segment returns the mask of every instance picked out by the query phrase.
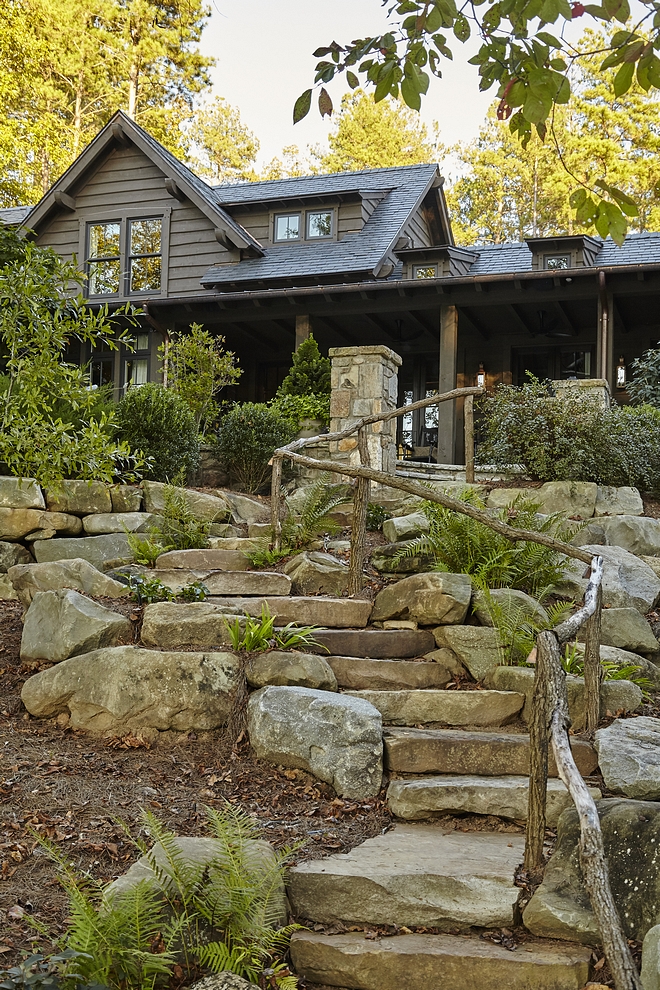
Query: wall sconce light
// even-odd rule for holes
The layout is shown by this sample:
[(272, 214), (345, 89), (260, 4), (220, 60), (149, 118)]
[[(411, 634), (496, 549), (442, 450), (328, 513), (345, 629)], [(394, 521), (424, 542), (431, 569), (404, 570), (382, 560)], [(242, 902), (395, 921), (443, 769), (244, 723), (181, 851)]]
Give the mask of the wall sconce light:
[(480, 362), (476, 379), (477, 387), (484, 388), (486, 383), (486, 374), (484, 368), (483, 362)]
[(626, 372), (625, 359), (623, 355), (621, 355), (616, 369), (616, 384), (617, 388), (624, 388), (626, 384)]

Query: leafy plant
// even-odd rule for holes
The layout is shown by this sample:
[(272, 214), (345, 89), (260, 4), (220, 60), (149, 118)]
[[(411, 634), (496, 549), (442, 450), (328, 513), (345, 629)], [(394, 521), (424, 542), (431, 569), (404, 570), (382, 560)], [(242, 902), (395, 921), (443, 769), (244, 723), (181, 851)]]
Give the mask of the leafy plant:
[[(427, 556), (432, 559), (436, 570), (474, 575), (476, 586), (491, 588), (507, 587), (522, 590), (537, 598), (545, 596), (561, 579), (565, 558), (554, 550), (535, 543), (523, 541), (514, 543), (480, 522), (431, 502), (423, 502), (422, 509), (430, 524), (429, 532), (407, 543), (396, 556)], [(512, 526), (542, 533), (567, 542), (575, 535), (580, 526), (570, 525), (560, 513), (540, 517), (538, 504), (525, 494), (520, 494), (510, 506), (495, 511), (493, 515)], [(458, 498), (480, 509), (485, 509), (485, 503), (474, 489), (466, 488)]]
[[(574, 602), (560, 602), (552, 604), (545, 609), (547, 620), (542, 615), (541, 602), (538, 598), (531, 602), (520, 601), (513, 597), (508, 599), (501, 597), (495, 598), (488, 587), (477, 581), (478, 586), (479, 605), (485, 608), (498, 634), (502, 665), (524, 665), (536, 644), (536, 638), (541, 631), (553, 628), (568, 617), (574, 608)], [(546, 598), (545, 594), (541, 591), (541, 599)]]
[(234, 353), (223, 350), (224, 336), (212, 335), (199, 324), (193, 323), (187, 332), (171, 331), (168, 343), (160, 346), (159, 355), (163, 361), (162, 375), (167, 375), (167, 386), (184, 400), (192, 412), (197, 432), (205, 432), (209, 425), (218, 418), (219, 410), (217, 396), (222, 388), (236, 383), (242, 372), (235, 364)]
[(199, 580), (182, 587), (177, 597), (181, 599), (185, 602), (195, 602), (204, 601), (210, 593), (208, 587)]
[(84, 990), (109, 990), (104, 984), (81, 982), (79, 975), (71, 972), (63, 979), (62, 972), (78, 958), (92, 958), (85, 954), (79, 953), (72, 949), (68, 949), (63, 952), (46, 957), (41, 953), (34, 953), (26, 957), (19, 963), (9, 969), (0, 971), (0, 990), (15, 990), (26, 987), (36, 990)]
[(255, 546), (249, 550), (245, 554), (253, 568), (262, 568), (273, 565), (297, 552), (297, 551), (285, 542), (278, 549), (274, 548), (267, 537), (259, 537), (254, 540)]
[(147, 578), (137, 575), (128, 575), (128, 584), (131, 599), (141, 605), (164, 601), (173, 601), (176, 597), (173, 591), (161, 582), (157, 577)]
[(288, 443), (295, 433), (290, 424), (280, 413), (265, 404), (255, 403), (244, 403), (234, 406), (222, 419), (218, 433), (218, 451), (232, 478), (247, 492), (258, 492), (270, 476), (271, 470), (268, 463), (275, 449)]
[(140, 534), (132, 533), (125, 529), (130, 551), (135, 563), (154, 569), (156, 561), (160, 555), (170, 550), (174, 549), (174, 545), (165, 545)]
[[(614, 661), (601, 659), (600, 663), (603, 670), (603, 677), (607, 680), (628, 680), (636, 684), (645, 692), (652, 688), (652, 682), (642, 674), (643, 668), (633, 664), (619, 664)], [(568, 644), (562, 657), (562, 666), (566, 673), (580, 677), (584, 676), (584, 651), (575, 644)]]
[(367, 517), (366, 522), (367, 530), (374, 531), (382, 530), (383, 522), (390, 517), (388, 512), (380, 505), (369, 501), (367, 509)]
[(321, 421), (324, 427), (328, 427), (330, 420), (330, 393), (319, 395), (308, 393), (300, 395), (282, 394), (278, 392), (277, 396), (270, 402), (270, 407), (276, 410), (290, 425), (293, 432), (298, 432), (302, 421), (306, 419)]
[(303, 626), (299, 627), (292, 623), (281, 629), (276, 630), (268, 605), (263, 602), (260, 620), (247, 615), (245, 619), (236, 619), (231, 623), (225, 621), (230, 636), (232, 648), (237, 652), (263, 652), (273, 647), (284, 650), (299, 647), (320, 645), (313, 638), (317, 626)]
[(173, 484), (167, 484), (163, 490), (164, 508), (158, 522), (152, 530), (152, 536), (170, 549), (182, 550), (191, 549), (202, 549), (208, 546), (208, 535), (210, 528), (210, 523), (197, 518), (187, 502), (185, 489), (180, 484), (184, 477), (180, 471)]
[(635, 359), (631, 364), (631, 378), (627, 384), (626, 389), (634, 406), (647, 404), (660, 409), (660, 346), (645, 351), (640, 358)]
[(292, 359), (293, 363), (289, 372), (278, 389), (278, 396), (329, 395), (331, 390), (331, 367), (330, 360), (320, 354), (319, 348), (314, 336), (310, 333), (293, 354)]
[(182, 472), (186, 475), (197, 468), (199, 461), (199, 439), (194, 417), (187, 403), (175, 392), (156, 383), (148, 383), (143, 385), (130, 387), (117, 406), (116, 420), (118, 436), (133, 447), (141, 450), (151, 458), (151, 465), (147, 473), (150, 478), (160, 481), (170, 481)]

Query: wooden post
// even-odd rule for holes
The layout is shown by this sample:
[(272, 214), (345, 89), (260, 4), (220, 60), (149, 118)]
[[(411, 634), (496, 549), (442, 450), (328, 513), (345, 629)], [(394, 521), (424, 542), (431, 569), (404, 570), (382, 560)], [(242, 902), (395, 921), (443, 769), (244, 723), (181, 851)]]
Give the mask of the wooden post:
[[(353, 597), (361, 592), (363, 585), (363, 568), (365, 553), (366, 522), (370, 490), (370, 480), (358, 476), (355, 490), (351, 540), (351, 550), (349, 572), (348, 590), (349, 596)], [(370, 467), (370, 457), (368, 447), (366, 429), (362, 428), (358, 432), (358, 448), (361, 466)]]
[(604, 952), (617, 990), (644, 990), (635, 966), (610, 888), (608, 868), (597, 809), (589, 791), (573, 759), (568, 733), (570, 723), (565, 673), (562, 668), (559, 644), (556, 634), (551, 630), (539, 634), (537, 643), (545, 655), (548, 676), (551, 742), (559, 775), (569, 792), (579, 816), (580, 824), (579, 856), (580, 864), (602, 941)]
[(282, 457), (275, 454), (272, 460), (271, 503), (271, 536), (272, 544), (274, 549), (280, 549), (281, 543), (280, 495), (283, 461)]
[(465, 450), (465, 463), (466, 483), (471, 484), (475, 483), (474, 435), (474, 395), (467, 395), (464, 401), (464, 428)]
[(524, 868), (529, 871), (536, 871), (542, 869), (544, 865), (543, 849), (545, 840), (548, 767), (548, 701), (546, 660), (542, 644), (538, 642), (533, 691), (532, 714), (529, 730), (530, 744), (529, 787), (524, 862)]
[(602, 604), (602, 584), (597, 589), (596, 611), (587, 621), (585, 627), (586, 638), (585, 642), (584, 665), (586, 728), (587, 732), (593, 735), (597, 729), (600, 716), (600, 690), (603, 673), (600, 657)]
[[(455, 305), (442, 305), (440, 313), (439, 370), (439, 393), (445, 393), (456, 388), (458, 325), (458, 311)], [(455, 447), (455, 435), (456, 413), (455, 403), (451, 400), (438, 408), (438, 450), (437, 459), (438, 463), (454, 464), (456, 460)]]

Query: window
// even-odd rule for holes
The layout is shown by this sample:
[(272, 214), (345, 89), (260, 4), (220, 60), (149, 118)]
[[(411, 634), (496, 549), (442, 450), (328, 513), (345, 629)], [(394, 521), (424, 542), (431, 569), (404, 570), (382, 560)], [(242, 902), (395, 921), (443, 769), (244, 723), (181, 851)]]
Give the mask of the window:
[(431, 279), (437, 277), (437, 266), (434, 265), (430, 266), (416, 266), (414, 269), (414, 278), (419, 279)]
[(544, 268), (549, 271), (568, 270), (571, 266), (571, 260), (570, 255), (565, 254), (563, 255), (548, 255), (544, 256)]
[(333, 214), (331, 210), (322, 210), (324, 211), (307, 212), (307, 238), (314, 239), (331, 237), (333, 232), (332, 229), (332, 222)]
[(113, 376), (114, 362), (112, 357), (104, 357), (92, 360), (90, 370), (90, 383), (93, 389), (99, 388), (113, 383)]
[(88, 248), (87, 252), (88, 262), (89, 295), (102, 295), (119, 294), (121, 285), (121, 264), (120, 259), (121, 237), (121, 223), (116, 221), (90, 224), (88, 228)]
[(297, 213), (293, 214), (279, 215), (275, 217), (275, 241), (301, 240), (301, 215)]
[(135, 293), (160, 291), (161, 285), (161, 236), (162, 220), (158, 218), (129, 220), (129, 293)]
[(148, 382), (148, 358), (133, 358), (126, 361), (125, 366), (125, 387), (134, 386), (139, 386)]
[(149, 351), (149, 333), (139, 333), (134, 337), (126, 338), (126, 344), (135, 351)]

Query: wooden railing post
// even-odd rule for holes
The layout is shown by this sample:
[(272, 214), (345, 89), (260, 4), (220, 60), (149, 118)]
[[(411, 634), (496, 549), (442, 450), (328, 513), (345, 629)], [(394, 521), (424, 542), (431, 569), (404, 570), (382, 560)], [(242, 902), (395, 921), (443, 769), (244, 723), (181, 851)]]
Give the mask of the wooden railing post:
[[(351, 537), (351, 550), (349, 572), (348, 590), (349, 596), (353, 597), (361, 591), (363, 586), (363, 569), (365, 554), (366, 525), (370, 488), (370, 480), (359, 476), (355, 486), (354, 504)], [(361, 428), (358, 432), (358, 448), (361, 466), (370, 467), (370, 458), (367, 439), (366, 428)]]
[(464, 402), (464, 431), (465, 463), (466, 483), (471, 484), (475, 483), (474, 431), (474, 395), (466, 395)]
[(600, 659), (602, 603), (602, 585), (598, 585), (597, 594), (596, 609), (585, 625), (585, 642), (584, 665), (586, 729), (589, 734), (593, 735), (597, 729), (600, 717), (600, 689), (603, 676), (603, 670)]
[(280, 494), (283, 462), (283, 458), (276, 453), (273, 457), (272, 464), (271, 493), (271, 534), (272, 544), (274, 549), (280, 549), (281, 543), (281, 532), (280, 503), (281, 499)]
[(547, 666), (544, 652), (539, 642), (537, 650), (533, 692), (531, 720), (529, 728), (530, 752), (528, 805), (524, 862), (524, 868), (529, 871), (539, 871), (544, 865), (543, 849), (545, 840), (548, 767), (548, 741), (549, 737), (548, 712)]

